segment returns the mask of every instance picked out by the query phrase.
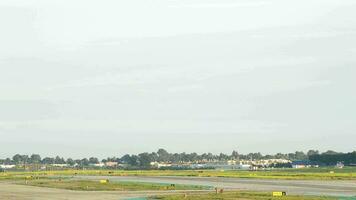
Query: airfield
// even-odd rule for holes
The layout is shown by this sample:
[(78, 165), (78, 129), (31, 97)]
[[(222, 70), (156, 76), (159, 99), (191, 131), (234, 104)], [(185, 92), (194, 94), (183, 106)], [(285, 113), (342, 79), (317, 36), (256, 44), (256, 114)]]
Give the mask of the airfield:
[(0, 183), (0, 199), (3, 200), (84, 200), (118, 200), (123, 199), (123, 200), (157, 195), (174, 194), (182, 194), (182, 191), (76, 191), (50, 188), (19, 185), (8, 183)]
[[(319, 170), (315, 170), (275, 172), (257, 172), (256, 177), (245, 178), (245, 173), (250, 173), (252, 172), (234, 171), (223, 172), (211, 171), (109, 171), (89, 171), (91, 170), (40, 172), (23, 172), (3, 173), (0, 177), (0, 199), (17, 200), (40, 200), (44, 199), (65, 200), (75, 200), (80, 199), (97, 200), (117, 200), (122, 199), (124, 200), (151, 197), (162, 197), (162, 199), (184, 199), (183, 196), (188, 194), (189, 199), (205, 199), (204, 195), (210, 195), (214, 194), (216, 188), (223, 189), (227, 195), (233, 196), (232, 192), (258, 192), (256, 198), (248, 193), (249, 197), (240, 198), (239, 194), (231, 198), (216, 198), (212, 197), (207, 199), (275, 199), (270, 197), (271, 191), (285, 191), (288, 195), (284, 199), (326, 200), (351, 199), (356, 196), (356, 180), (354, 176), (354, 169), (339, 170), (331, 174)], [(108, 180), (108, 184), (100, 184), (100, 180)], [(292, 179), (291, 174), (299, 174)], [(175, 185), (174, 189), (167, 187), (170, 185)], [(167, 198), (172, 195), (176, 198)], [(326, 176), (321, 176), (323, 172)], [(265, 174), (269, 175), (261, 176)]]
[(274, 180), (252, 179), (230, 178), (208, 177), (142, 177), (132, 176), (122, 177), (102, 176), (98, 177), (88, 176), (77, 177), (83, 179), (108, 179), (113, 182), (118, 181), (148, 182), (151, 183), (168, 183), (190, 185), (197, 185), (208, 186), (227, 189), (230, 190), (239, 190), (262, 191), (285, 191), (289, 194), (304, 195), (331, 196), (356, 196), (356, 181), (324, 181), (310, 180)]

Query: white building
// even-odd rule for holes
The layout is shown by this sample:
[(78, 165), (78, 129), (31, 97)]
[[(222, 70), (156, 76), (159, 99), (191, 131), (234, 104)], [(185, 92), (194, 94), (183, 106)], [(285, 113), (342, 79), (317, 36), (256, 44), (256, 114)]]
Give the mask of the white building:
[(156, 168), (166, 167), (170, 167), (173, 165), (169, 163), (152, 162), (151, 161), (150, 165)]
[(101, 163), (103, 162), (100, 163), (90, 164), (90, 166), (97, 167), (104, 167), (105, 165), (105, 163)]
[(2, 164), (1, 166), (0, 164), (0, 169), (9, 169), (17, 167), (15, 166), (17, 165), (12, 165)]
[(70, 165), (66, 164), (51, 164), (51, 166), (58, 167), (67, 167)]
[(247, 170), (251, 169), (251, 165), (249, 164), (241, 164), (237, 165), (237, 167), (238, 169)]
[(118, 162), (108, 161), (110, 162), (105, 162), (105, 166), (110, 167), (114, 167), (118, 165)]
[(344, 164), (342, 162), (338, 162), (335, 167), (338, 168), (342, 169), (343, 167), (344, 169)]

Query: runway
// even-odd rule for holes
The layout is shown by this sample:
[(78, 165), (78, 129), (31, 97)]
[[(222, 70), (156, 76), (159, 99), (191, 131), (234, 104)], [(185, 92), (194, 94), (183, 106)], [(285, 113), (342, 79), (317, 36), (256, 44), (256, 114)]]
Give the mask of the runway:
[(181, 184), (200, 185), (230, 189), (262, 191), (285, 191), (290, 194), (312, 195), (333, 196), (356, 196), (356, 181), (344, 181), (316, 180), (276, 180), (254, 179), (229, 178), (209, 177), (156, 177), (134, 176), (80, 176), (79, 179), (108, 179), (111, 181), (132, 181), (145, 182), (162, 183)]
[[(0, 182), (0, 199), (3, 200), (84, 200), (125, 200), (133, 198), (153, 196), (155, 195), (174, 194), (182, 194), (187, 191), (76, 191), (50, 188), (29, 186), (23, 185), (18, 185), (13, 183), (5, 182)], [(195, 193), (204, 192), (206, 191), (189, 191), (189, 193)]]
[[(179, 184), (200, 185), (223, 188), (226, 190), (241, 190), (264, 191), (285, 191), (289, 194), (311, 195), (326, 196), (356, 196), (356, 181), (327, 181), (315, 180), (311, 181), (303, 180), (273, 180), (251, 179), (204, 177), (158, 177), (136, 176), (76, 176), (72, 179), (82, 179), (91, 180), (108, 179), (112, 182), (126, 181), (145, 182)], [(184, 193), (188, 191), (75, 191), (31, 186), (19, 185), (9, 182), (0, 182), (0, 199), (13, 200), (45, 200), (49, 199), (54, 200), (78, 200), (82, 199), (91, 200), (115, 200), (166, 194), (180, 193)], [(194, 192), (200, 193), (205, 191), (189, 191), (189, 193)]]

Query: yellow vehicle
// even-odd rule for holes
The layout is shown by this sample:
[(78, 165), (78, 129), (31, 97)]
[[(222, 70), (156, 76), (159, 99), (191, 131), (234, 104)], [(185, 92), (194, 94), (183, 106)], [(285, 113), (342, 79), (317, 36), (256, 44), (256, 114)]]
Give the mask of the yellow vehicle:
[(286, 196), (286, 192), (282, 192), (280, 191), (278, 192), (272, 192), (272, 196), (277, 197)]
[(100, 183), (104, 184), (109, 183), (109, 180), (107, 179), (102, 179), (104, 180), (100, 180)]

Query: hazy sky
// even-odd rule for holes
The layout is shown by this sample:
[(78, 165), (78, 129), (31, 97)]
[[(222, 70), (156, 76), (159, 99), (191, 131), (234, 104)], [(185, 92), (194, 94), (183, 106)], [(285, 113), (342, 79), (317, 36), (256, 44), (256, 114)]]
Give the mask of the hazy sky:
[(162, 147), (172, 152), (230, 152), (235, 149), (243, 153), (252, 152), (273, 153), (312, 149), (346, 151), (355, 151), (356, 131), (356, 0), (100, 0), (0, 0), (0, 157), (10, 156), (16, 153), (71, 156), (76, 157), (93, 155), (98, 157), (120, 156), (126, 153), (150, 152)]

